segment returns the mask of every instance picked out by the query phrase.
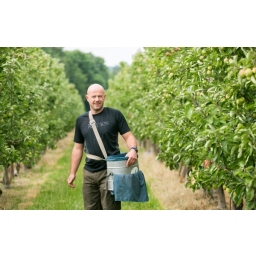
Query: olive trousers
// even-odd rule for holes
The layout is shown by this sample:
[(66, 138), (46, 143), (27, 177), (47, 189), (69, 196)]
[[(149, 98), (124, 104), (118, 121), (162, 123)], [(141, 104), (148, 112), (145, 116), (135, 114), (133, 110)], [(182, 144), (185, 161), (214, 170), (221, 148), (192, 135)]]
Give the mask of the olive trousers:
[(84, 209), (87, 210), (121, 210), (121, 202), (119, 201), (115, 201), (114, 199), (114, 195), (111, 195), (110, 191), (106, 190), (105, 188), (107, 180), (107, 170), (100, 171), (95, 173), (90, 172), (84, 169), (83, 189)]

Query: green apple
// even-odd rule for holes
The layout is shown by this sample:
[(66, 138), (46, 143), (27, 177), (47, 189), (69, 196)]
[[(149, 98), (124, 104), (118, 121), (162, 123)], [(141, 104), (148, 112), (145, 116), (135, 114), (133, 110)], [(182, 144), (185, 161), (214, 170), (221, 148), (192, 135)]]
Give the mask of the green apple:
[(233, 192), (232, 191), (232, 189), (228, 188), (226, 188), (226, 191), (229, 193)]
[(238, 123), (237, 128), (237, 129), (241, 129), (245, 127), (240, 123)]
[(245, 76), (249, 77), (252, 76), (252, 71), (249, 67), (249, 69), (246, 69), (245, 72)]

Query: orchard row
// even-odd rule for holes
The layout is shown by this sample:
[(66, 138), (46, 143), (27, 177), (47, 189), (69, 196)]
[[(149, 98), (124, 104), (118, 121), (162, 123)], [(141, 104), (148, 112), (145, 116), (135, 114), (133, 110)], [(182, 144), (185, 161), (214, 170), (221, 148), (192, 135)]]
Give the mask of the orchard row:
[[(239, 205), (245, 197), (246, 202), (246, 209), (256, 209), (255, 191), (256, 187), (256, 94), (256, 48), (230, 48), (226, 47), (206, 48), (187, 48), (171, 47), (169, 48), (144, 48), (144, 51), (136, 54), (131, 66), (122, 63), (122, 69), (115, 79), (109, 82), (109, 89), (107, 93), (107, 103), (111, 106), (118, 108), (124, 113), (135, 136), (140, 140), (149, 139), (160, 148), (158, 158), (164, 161), (170, 169), (177, 169), (180, 162), (195, 168), (189, 175), (195, 181), (186, 185), (195, 190), (201, 188), (206, 189), (227, 187), (233, 201)], [(203, 165), (204, 160), (208, 162), (208, 166)]]
[(21, 162), (32, 165), (40, 158), (40, 154), (44, 152), (47, 147), (54, 148), (56, 141), (65, 136), (67, 131), (73, 128), (76, 117), (84, 111), (82, 100), (73, 84), (69, 84), (65, 76), (63, 64), (60, 64), (57, 59), (52, 58), (42, 50), (38, 48), (0, 48), (0, 164), (6, 168), (14, 163)]

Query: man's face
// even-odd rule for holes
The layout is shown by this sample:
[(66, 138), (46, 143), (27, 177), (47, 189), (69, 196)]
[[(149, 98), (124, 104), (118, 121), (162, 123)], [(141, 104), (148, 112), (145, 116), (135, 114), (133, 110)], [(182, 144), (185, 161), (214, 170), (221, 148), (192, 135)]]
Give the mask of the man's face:
[(106, 96), (104, 93), (104, 90), (97, 88), (93, 89), (91, 89), (86, 96), (86, 98), (92, 110), (94, 110), (96, 113), (101, 111), (103, 107)]

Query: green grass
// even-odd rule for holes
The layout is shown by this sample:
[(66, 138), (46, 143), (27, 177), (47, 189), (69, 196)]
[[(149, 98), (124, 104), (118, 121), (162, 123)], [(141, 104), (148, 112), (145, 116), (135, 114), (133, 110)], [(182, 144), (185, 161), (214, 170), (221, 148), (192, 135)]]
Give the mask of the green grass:
[[(57, 165), (48, 170), (48, 171), (52, 172), (47, 178), (45, 183), (42, 186), (40, 192), (34, 200), (32, 206), (28, 207), (28, 209), (33, 210), (84, 210), (83, 203), (82, 189), (83, 177), (83, 168), (85, 160), (85, 154), (82, 160), (74, 183), (77, 187), (74, 189), (69, 187), (66, 181), (69, 175), (70, 171), (71, 151), (72, 153), (73, 142), (65, 152), (63, 156), (58, 160)], [(147, 185), (149, 200), (148, 202), (139, 203), (135, 202), (122, 202), (122, 210), (157, 210), (162, 209), (157, 199), (155, 198), (150, 189), (150, 185), (153, 180), (146, 181)], [(43, 171), (41, 167), (40, 172)]]
[(82, 160), (79, 169), (77, 173), (75, 182), (76, 188), (70, 188), (67, 183), (67, 179), (70, 173), (71, 155), (73, 144), (65, 151), (64, 155), (58, 161), (56, 166), (49, 171), (53, 171), (47, 178), (46, 182), (42, 186), (40, 192), (34, 200), (32, 205), (27, 209), (36, 210), (82, 210), (83, 208), (82, 186), (83, 178), (83, 167), (85, 159), (84, 156)]

